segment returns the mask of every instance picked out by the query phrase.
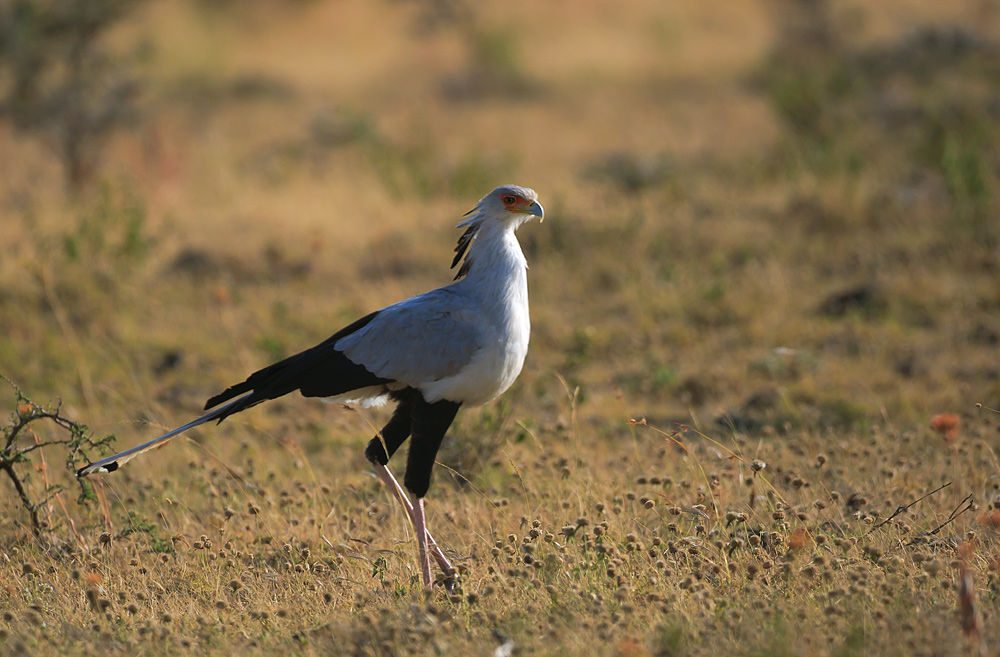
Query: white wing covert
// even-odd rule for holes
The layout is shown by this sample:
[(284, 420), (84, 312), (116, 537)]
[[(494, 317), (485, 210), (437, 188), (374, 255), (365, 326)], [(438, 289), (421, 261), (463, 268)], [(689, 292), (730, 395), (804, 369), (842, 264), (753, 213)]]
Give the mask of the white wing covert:
[(394, 380), (409, 386), (417, 387), (458, 374), (486, 344), (492, 328), (477, 310), (476, 301), (444, 287), (387, 307), (380, 311), (373, 320), (357, 331), (340, 339), (334, 347), (353, 362), (363, 366), (377, 376)]

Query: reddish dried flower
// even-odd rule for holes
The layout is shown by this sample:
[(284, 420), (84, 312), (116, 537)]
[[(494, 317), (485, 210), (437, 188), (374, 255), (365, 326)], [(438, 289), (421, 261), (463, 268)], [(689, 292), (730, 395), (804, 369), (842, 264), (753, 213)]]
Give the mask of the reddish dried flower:
[(930, 423), (931, 428), (941, 434), (947, 442), (953, 441), (957, 438), (960, 421), (958, 416), (953, 413), (941, 413), (932, 417)]
[(790, 536), (788, 537), (787, 542), (789, 549), (796, 550), (807, 546), (812, 541), (808, 529), (800, 528), (792, 532)]
[(981, 513), (977, 515), (977, 522), (982, 525), (994, 530), (1000, 530), (1000, 509), (993, 509)]

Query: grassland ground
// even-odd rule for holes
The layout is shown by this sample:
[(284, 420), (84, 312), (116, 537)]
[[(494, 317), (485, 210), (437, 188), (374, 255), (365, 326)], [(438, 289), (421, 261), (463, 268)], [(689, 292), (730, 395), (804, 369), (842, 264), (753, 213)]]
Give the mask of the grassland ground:
[[(422, 592), (406, 517), (370, 471), (361, 450), (386, 415), (288, 397), (203, 429), (95, 483), (85, 504), (58, 448), (37, 450), (17, 466), (34, 501), (58, 484), (68, 488), (40, 505), (41, 537), (9, 479), (0, 476), (0, 648), (8, 654), (205, 654), (486, 655), (511, 644), (518, 655), (984, 655), (1000, 651), (998, 441), (1000, 397), (1000, 14), (991, 2), (744, 2), (722, 12), (699, 4), (645, 2), (483, 6), (447, 2), (297, 3), (147, 0), (106, 31), (95, 47), (137, 80), (134, 116), (91, 140), (82, 181), (68, 176), (59, 124), (0, 123), (0, 371), (30, 397), (126, 447), (192, 418), (207, 397), (266, 363), (311, 345), (365, 312), (449, 281), (455, 222), (482, 194), (507, 181), (538, 190), (547, 218), (518, 232), (531, 267), (532, 343), (525, 371), (502, 401), (460, 413), (439, 460), (427, 511), (437, 538), (463, 568), (457, 592)], [(0, 400), (14, 427), (31, 407), (0, 383)], [(15, 447), (59, 436), (59, 427), (38, 421)], [(0, 49), (0, 87), (9, 92), (11, 58)]]

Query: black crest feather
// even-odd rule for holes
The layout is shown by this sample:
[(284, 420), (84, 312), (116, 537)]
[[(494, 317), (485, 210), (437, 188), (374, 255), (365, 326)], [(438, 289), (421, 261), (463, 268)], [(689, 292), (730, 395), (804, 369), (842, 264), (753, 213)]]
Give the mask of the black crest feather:
[(455, 256), (451, 265), (452, 269), (462, 260), (462, 264), (454, 279), (459, 279), (466, 275), (470, 267), (471, 261), (465, 257), (471, 244), (474, 240), (477, 232), (480, 226), (478, 222), (470, 225), (466, 230), (459, 238), (455, 250)]

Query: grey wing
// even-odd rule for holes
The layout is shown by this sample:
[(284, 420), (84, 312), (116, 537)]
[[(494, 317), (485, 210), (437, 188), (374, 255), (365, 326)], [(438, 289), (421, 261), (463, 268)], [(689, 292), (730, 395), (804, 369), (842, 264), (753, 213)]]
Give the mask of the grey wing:
[(458, 374), (485, 345), (491, 328), (476, 310), (474, 302), (463, 296), (442, 288), (387, 307), (380, 311), (372, 321), (357, 331), (339, 340), (334, 347), (352, 361), (364, 367), (377, 376), (394, 380), (415, 387)]

